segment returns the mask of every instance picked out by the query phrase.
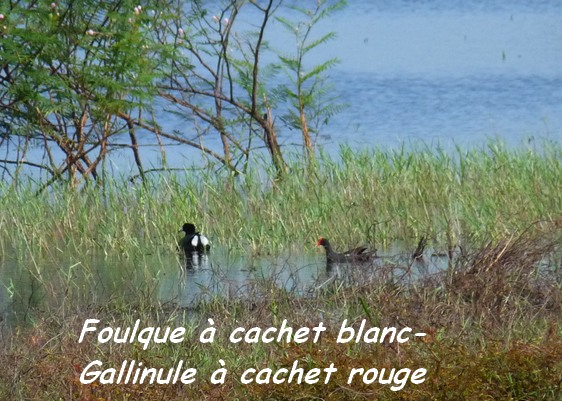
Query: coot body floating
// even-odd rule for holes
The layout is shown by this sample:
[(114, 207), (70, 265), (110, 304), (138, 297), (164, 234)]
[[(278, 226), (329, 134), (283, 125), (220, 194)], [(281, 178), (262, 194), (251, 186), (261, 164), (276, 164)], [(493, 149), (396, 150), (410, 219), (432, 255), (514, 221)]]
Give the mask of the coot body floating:
[(179, 241), (179, 247), (185, 252), (186, 256), (191, 256), (193, 252), (200, 253), (207, 253), (210, 249), (210, 243), (206, 236), (196, 231), (194, 224), (190, 223), (185, 223), (179, 231), (181, 232), (185, 232), (185, 236)]

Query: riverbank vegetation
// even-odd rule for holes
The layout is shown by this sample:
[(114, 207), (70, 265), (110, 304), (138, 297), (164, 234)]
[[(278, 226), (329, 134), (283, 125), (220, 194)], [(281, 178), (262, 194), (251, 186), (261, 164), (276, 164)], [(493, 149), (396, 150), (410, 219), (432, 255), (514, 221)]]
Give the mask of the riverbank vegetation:
[[(297, 399), (402, 399), (406, 400), (445, 399), (549, 400), (561, 397), (562, 352), (561, 210), (561, 148), (553, 142), (538, 149), (508, 149), (492, 142), (487, 148), (446, 152), (425, 148), (391, 151), (342, 149), (336, 160), (321, 154), (315, 166), (289, 162), (289, 173), (281, 181), (265, 168), (251, 169), (243, 177), (211, 171), (202, 176), (173, 172), (151, 176), (142, 186), (121, 178), (78, 188), (65, 185), (37, 193), (35, 183), (3, 186), (0, 199), (0, 244), (4, 260), (16, 258), (21, 270), (1, 287), (19, 309), (15, 328), (9, 311), (4, 316), (0, 363), (9, 367), (0, 372), (0, 395), (6, 399), (218, 399), (286, 400)], [(200, 287), (202, 293), (215, 294), (187, 306), (181, 304), (182, 293), (165, 300), (159, 294), (162, 279), (179, 268), (175, 261), (159, 257), (176, 254), (177, 229), (185, 221), (195, 221), (212, 240), (214, 245), (250, 255), (278, 254), (288, 249), (303, 252), (313, 247), (319, 235), (328, 235), (338, 244), (384, 246), (400, 239), (407, 250), (424, 235), (432, 249), (453, 255), (442, 271), (416, 273), (410, 260), (381, 259), (376, 266), (345, 266), (303, 291), (290, 291), (271, 278), (256, 280), (234, 295)], [(169, 369), (184, 361), (184, 366), (197, 368), (197, 380), (190, 385), (82, 384), (79, 378), (87, 364), (99, 359), (105, 368), (119, 369), (124, 360), (142, 361), (144, 366)], [(185, 326), (189, 336), (182, 344), (153, 345), (146, 350), (131, 344), (97, 344), (95, 335), (78, 344), (84, 321), (93, 317), (112, 327), (132, 326), (138, 318), (144, 326)], [(322, 321), (328, 329), (318, 344), (231, 344), (225, 335), (238, 327), (278, 327), (284, 318), (294, 327), (315, 327)], [(296, 360), (300, 367), (325, 369), (332, 362), (338, 370), (327, 384), (241, 384), (240, 377), (246, 369), (290, 368)], [(428, 334), (424, 339), (401, 344), (336, 343), (339, 328), (345, 318), (357, 331), (364, 319), (369, 327), (410, 327)], [(427, 368), (426, 381), (394, 392), (389, 384), (346, 382), (350, 369), (355, 368)], [(97, 255), (121, 259), (107, 277), (87, 261)], [(207, 319), (212, 317), (220, 334), (212, 344), (200, 344), (198, 334), (208, 326)], [(210, 378), (222, 358), (229, 372), (224, 384), (212, 384)], [(29, 276), (30, 289), (19, 284), (17, 276)], [(189, 270), (176, 281), (181, 288), (190, 278)]]
[(297, 162), (290, 164), (290, 173), (282, 180), (274, 181), (265, 169), (251, 169), (242, 178), (210, 171), (203, 175), (170, 173), (147, 178), (144, 187), (126, 180), (110, 179), (102, 186), (88, 186), (76, 191), (70, 186), (58, 186), (55, 190), (37, 194), (33, 184), (2, 188), (0, 200), (0, 245), (5, 254), (46, 254), (67, 251), (79, 253), (84, 249), (108, 253), (117, 252), (123, 255), (173, 251), (179, 227), (186, 221), (195, 222), (215, 243), (236, 251), (253, 254), (279, 253), (283, 249), (311, 249), (319, 236), (327, 236), (341, 246), (365, 243), (381, 248), (401, 239), (412, 245), (422, 236), (429, 237), (431, 246), (442, 250), (482, 243), (525, 230), (532, 224), (561, 224), (562, 202), (560, 187), (562, 180), (562, 148), (554, 142), (539, 150), (521, 149), (509, 150), (496, 143), (484, 149), (466, 151), (459, 149), (452, 154), (424, 148), (408, 151), (354, 150), (344, 147), (337, 159), (323, 155), (314, 169)]
[[(465, 253), (455, 258), (453, 268), (405, 282), (392, 273), (397, 264), (378, 266), (348, 266), (304, 296), (281, 289), (271, 280), (256, 282), (243, 296), (230, 297), (218, 295), (185, 310), (173, 302), (147, 302), (145, 290), (137, 297), (123, 302), (118, 294), (97, 303), (93, 301), (81, 305), (63, 300), (69, 293), (61, 287), (58, 306), (39, 314), (32, 325), (2, 337), (0, 395), (6, 399), (180, 399), (193, 398), (206, 400), (227, 399), (271, 400), (317, 399), (336, 400), (439, 400), (515, 400), (554, 400), (562, 397), (562, 284), (558, 256), (551, 260), (558, 243), (555, 227), (541, 226)], [(183, 360), (183, 369), (196, 368), (195, 382), (157, 385), (125, 383), (125, 373), (120, 383), (100, 384), (99, 379), (89, 384), (80, 384), (80, 375), (89, 364), (97, 360), (103, 364), (100, 370), (111, 368), (118, 372), (124, 361), (142, 362), (144, 367), (168, 370)], [(180, 343), (150, 344), (146, 350), (138, 343), (98, 343), (97, 335), (103, 327), (133, 327), (139, 318), (142, 327), (186, 327), (185, 339)], [(322, 322), (325, 329), (318, 342), (230, 343), (229, 334), (238, 327), (279, 328), (285, 318), (289, 327), (316, 327)], [(327, 382), (304, 384), (242, 383), (241, 376), (249, 369), (290, 369), (295, 362), (306, 371), (334, 366), (337, 370)], [(427, 335), (401, 344), (397, 342), (367, 343), (363, 340), (338, 343), (337, 339), (343, 320), (357, 332), (365, 320), (364, 331), (376, 327), (410, 328)], [(392, 391), (392, 384), (381, 384), (370, 375), (371, 384), (364, 383), (359, 375), (350, 385), (347, 379), (352, 368), (387, 370), (394, 368), (427, 369), (424, 382), (418, 384), (406, 383), (400, 391)], [(86, 319), (99, 319), (98, 332), (86, 333), (84, 342), (78, 343)], [(211, 382), (212, 373), (221, 366), (220, 359), (228, 371), (222, 384)], [(213, 343), (200, 343), (200, 336), (209, 326), (217, 329)]]

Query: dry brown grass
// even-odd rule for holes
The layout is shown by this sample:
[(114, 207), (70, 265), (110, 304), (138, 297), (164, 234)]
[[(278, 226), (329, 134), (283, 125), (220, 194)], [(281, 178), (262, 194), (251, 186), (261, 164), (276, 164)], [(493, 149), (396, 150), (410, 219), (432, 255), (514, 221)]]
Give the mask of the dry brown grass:
[[(370, 270), (370, 280), (359, 274), (359, 267), (346, 280), (335, 280), (309, 296), (298, 296), (265, 284), (255, 298), (216, 300), (200, 305), (191, 324), (182, 319), (179, 310), (167, 306), (141, 311), (144, 325), (182, 324), (202, 327), (209, 316), (215, 320), (219, 335), (213, 344), (200, 344), (195, 337), (177, 345), (155, 347), (143, 352), (138, 346), (97, 344), (91, 340), (78, 345), (77, 338), (85, 318), (95, 317), (121, 326), (132, 318), (107, 306), (60, 316), (46, 318), (25, 329), (17, 329), (4, 338), (0, 360), (0, 399), (149, 400), (177, 400), (190, 399), (213, 400), (305, 400), (312, 399), (335, 400), (562, 400), (562, 273), (560, 269), (560, 232), (554, 230), (533, 230), (493, 243), (459, 257), (450, 270), (409, 282), (393, 280), (389, 269)], [(179, 358), (198, 369), (198, 380), (191, 385), (81, 385), (78, 376), (86, 364), (95, 358), (117, 367), (125, 359), (138, 359), (153, 367), (172, 367)], [(293, 327), (313, 327), (321, 321), (328, 327), (319, 344), (230, 344), (226, 334), (238, 326), (277, 326), (287, 318)], [(338, 371), (327, 384), (242, 385), (238, 379), (245, 368), (290, 367), (296, 359), (301, 366), (325, 368), (333, 361)], [(403, 344), (336, 344), (337, 333), (343, 319), (353, 322), (355, 327), (365, 318), (371, 326), (408, 326), (428, 334), (425, 338)], [(347, 383), (347, 373), (351, 367), (424, 368), (428, 370), (426, 381), (419, 385), (407, 384), (403, 391), (391, 392), (388, 385)], [(225, 385), (213, 385), (208, 379), (221, 357), (230, 371)]]

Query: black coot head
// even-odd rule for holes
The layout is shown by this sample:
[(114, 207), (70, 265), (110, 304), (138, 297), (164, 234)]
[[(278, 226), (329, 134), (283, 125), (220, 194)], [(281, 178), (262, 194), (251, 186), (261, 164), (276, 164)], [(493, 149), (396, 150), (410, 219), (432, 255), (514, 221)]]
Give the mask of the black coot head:
[(187, 235), (191, 235), (196, 233), (196, 230), (194, 224), (190, 223), (185, 223), (180, 230), (180, 232), (182, 231), (186, 233)]

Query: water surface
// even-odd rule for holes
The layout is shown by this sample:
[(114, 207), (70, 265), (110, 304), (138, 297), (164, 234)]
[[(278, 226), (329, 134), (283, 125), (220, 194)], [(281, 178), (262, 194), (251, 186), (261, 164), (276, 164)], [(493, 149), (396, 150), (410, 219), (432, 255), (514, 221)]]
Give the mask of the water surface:
[(37, 318), (50, 315), (52, 310), (65, 311), (96, 310), (111, 305), (116, 308), (120, 305), (134, 309), (143, 305), (160, 305), (168, 309), (182, 309), (195, 314), (200, 303), (215, 300), (248, 299), (253, 301), (272, 291), (284, 291), (302, 297), (314, 296), (333, 285), (364, 285), (371, 281), (392, 280), (397, 283), (436, 273), (447, 267), (446, 259), (431, 257), (429, 251), (423, 261), (412, 263), (409, 252), (401, 252), (395, 247), (385, 252), (379, 252), (380, 258), (360, 265), (346, 264), (327, 265), (323, 251), (255, 257), (230, 253), (227, 248), (216, 247), (210, 254), (193, 259), (186, 266), (186, 259), (173, 252), (164, 252), (127, 258), (123, 257), (96, 255), (62, 255), (33, 260), (4, 259), (0, 266), (0, 325), (6, 329), (18, 324), (32, 323)]

